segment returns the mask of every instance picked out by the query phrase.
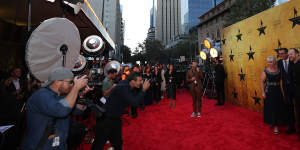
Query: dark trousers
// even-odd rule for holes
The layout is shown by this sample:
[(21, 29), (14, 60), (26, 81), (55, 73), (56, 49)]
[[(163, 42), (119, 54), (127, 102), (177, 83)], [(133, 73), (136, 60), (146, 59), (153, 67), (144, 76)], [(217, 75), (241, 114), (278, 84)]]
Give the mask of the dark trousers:
[(300, 96), (299, 89), (300, 91), (300, 87), (299, 85), (296, 89), (295, 96), (295, 105), (297, 116), (297, 124), (298, 128), (299, 132), (298, 130), (298, 135), (300, 138)]
[(107, 140), (109, 140), (112, 146), (116, 150), (121, 150), (123, 141), (122, 140), (122, 123), (120, 118), (111, 118), (103, 116), (105, 117), (98, 119), (96, 123), (95, 134), (95, 139), (92, 146), (91, 150), (102, 150), (105, 145)]
[(217, 97), (218, 102), (216, 103), (224, 105), (223, 104), (225, 103), (225, 99), (223, 98), (225, 98), (224, 87), (224, 83), (216, 83), (216, 87)]
[[(190, 93), (192, 94), (193, 104), (193, 112), (198, 113), (196, 112), (201, 112), (202, 102), (202, 96), (201, 98), (202, 94), (194, 92)], [(198, 107), (198, 111), (197, 109)]]
[(133, 117), (133, 118), (137, 117), (138, 113), (137, 111), (137, 107), (135, 107), (131, 106), (131, 114)]
[(159, 83), (158, 85), (154, 85), (153, 88), (153, 97), (156, 103), (158, 103), (160, 100), (161, 99), (160, 94), (161, 90), (160, 92), (161, 87)]
[(284, 88), (284, 92), (285, 98), (287, 105), (288, 109), (288, 113), (289, 129), (290, 129), (294, 130), (295, 128), (295, 116), (294, 105), (293, 96), (290, 91), (286, 88)]

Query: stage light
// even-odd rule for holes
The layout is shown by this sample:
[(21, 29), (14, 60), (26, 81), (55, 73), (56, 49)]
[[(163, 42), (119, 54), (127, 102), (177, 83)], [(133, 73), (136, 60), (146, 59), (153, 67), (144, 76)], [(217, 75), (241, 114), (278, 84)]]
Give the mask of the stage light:
[(103, 40), (98, 36), (96, 35), (92, 35), (88, 37), (84, 40), (83, 45), (84, 48), (87, 52), (94, 53), (98, 51), (103, 48), (104, 44)]
[(218, 57), (218, 52), (216, 48), (211, 48), (210, 51), (210, 55), (213, 59), (214, 58)]
[(207, 56), (205, 52), (203, 51), (201, 51), (200, 54), (200, 56), (202, 60), (206, 60), (207, 58)]
[(56, 1), (54, 0), (46, 0), (46, 1), (54, 3)]
[(204, 44), (207, 49), (210, 49), (212, 47), (213, 41), (212, 39), (208, 38), (207, 37), (204, 41)]

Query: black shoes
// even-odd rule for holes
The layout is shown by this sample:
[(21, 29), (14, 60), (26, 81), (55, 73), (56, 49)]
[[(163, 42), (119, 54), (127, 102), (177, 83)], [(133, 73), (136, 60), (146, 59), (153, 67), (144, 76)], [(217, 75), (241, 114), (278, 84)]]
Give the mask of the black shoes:
[(221, 103), (217, 103), (217, 104), (214, 105), (216, 106), (220, 106), (225, 105)]
[(294, 129), (289, 129), (285, 132), (288, 134), (291, 134), (296, 132), (296, 130)]

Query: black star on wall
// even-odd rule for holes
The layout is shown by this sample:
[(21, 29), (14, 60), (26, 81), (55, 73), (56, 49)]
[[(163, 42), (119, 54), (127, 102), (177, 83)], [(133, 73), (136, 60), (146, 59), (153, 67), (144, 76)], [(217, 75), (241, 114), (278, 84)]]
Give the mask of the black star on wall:
[(240, 29), (238, 30), (239, 34), (237, 36), (236, 34), (237, 40), (237, 41), (241, 40), (242, 42), (242, 34), (240, 33)]
[(257, 93), (255, 89), (255, 96), (252, 97), (255, 103), (256, 106), (256, 104), (261, 105), (260, 102), (261, 98), (257, 97)]
[(241, 73), (239, 74), (240, 80), (241, 81), (245, 81), (245, 78), (246, 74), (244, 74), (242, 68), (241, 69)]
[(300, 16), (297, 15), (297, 11), (295, 7), (294, 9), (294, 18), (289, 19), (292, 23), (293, 21), (293, 25), (292, 27), (293, 29), (296, 25), (300, 25)]
[(279, 56), (279, 50), (281, 49), (281, 45), (282, 45), (279, 39), (278, 41), (278, 48), (274, 50), (277, 54), (277, 59)]
[(238, 98), (238, 94), (235, 89), (234, 87), (234, 91), (232, 93), (234, 98), (237, 99)]
[(223, 34), (222, 44), (225, 45), (226, 43), (226, 38), (225, 40), (224, 36)]
[(250, 59), (254, 60), (254, 56), (255, 52), (252, 51), (252, 48), (250, 44), (250, 51), (247, 53), (249, 57), (249, 61)]
[(267, 26), (263, 26), (263, 23), (261, 19), (261, 27), (257, 29), (259, 32), (259, 37), (262, 33), (263, 34), (265, 35), (265, 33), (266, 35), (265, 30)]
[(234, 54), (233, 56), (232, 51), (231, 49), (231, 54), (229, 55), (230, 61), (234, 62)]

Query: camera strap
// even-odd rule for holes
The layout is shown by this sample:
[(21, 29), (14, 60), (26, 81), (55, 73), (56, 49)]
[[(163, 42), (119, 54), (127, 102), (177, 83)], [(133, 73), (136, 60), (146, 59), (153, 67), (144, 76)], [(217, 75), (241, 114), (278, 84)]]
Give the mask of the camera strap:
[(55, 129), (56, 119), (54, 119), (56, 118), (52, 119), (51, 123), (47, 125), (44, 131), (43, 135), (38, 144), (36, 150), (42, 150), (43, 147), (47, 141), (48, 140), (53, 139), (54, 137)]
[[(56, 118), (53, 118), (49, 124), (48, 123), (44, 131), (43, 135), (38, 144), (36, 148), (36, 150), (42, 150), (43, 147), (47, 141), (48, 140), (52, 139), (54, 138), (55, 130)], [(52, 91), (48, 88), (50, 87), (46, 87), (46, 89), (50, 91), (51, 93)], [(54, 92), (53, 95), (54, 97)]]

